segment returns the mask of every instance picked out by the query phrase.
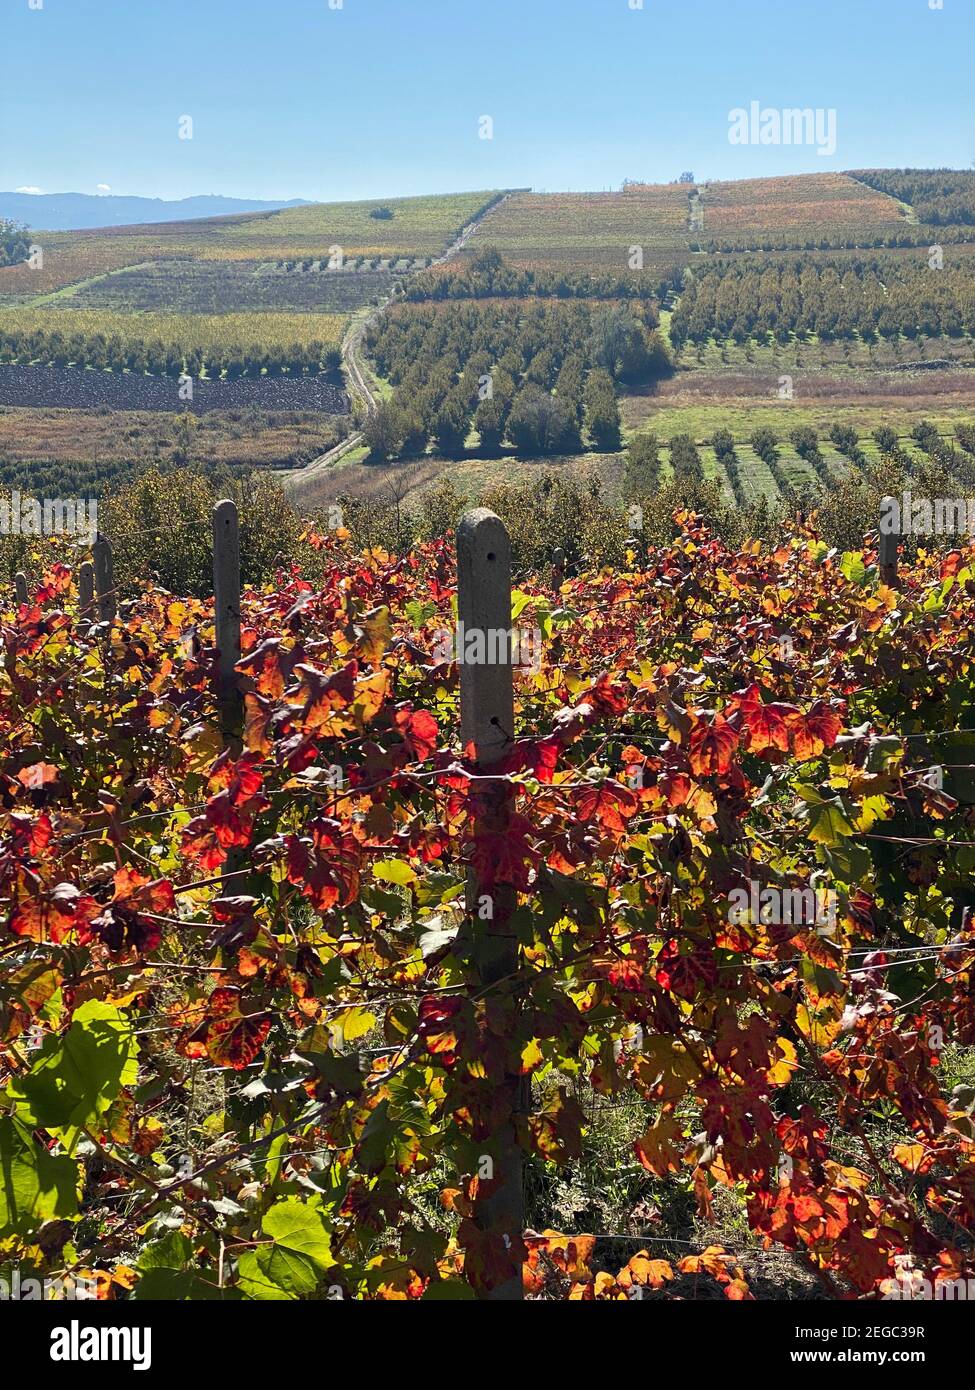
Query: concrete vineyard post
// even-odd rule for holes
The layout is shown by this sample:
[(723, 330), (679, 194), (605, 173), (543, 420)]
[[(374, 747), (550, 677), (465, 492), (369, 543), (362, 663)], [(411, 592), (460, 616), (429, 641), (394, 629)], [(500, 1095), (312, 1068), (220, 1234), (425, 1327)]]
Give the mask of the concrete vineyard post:
[(22, 572), (18, 572), (15, 576), (15, 589), (16, 601), (18, 605), (26, 605), (29, 600), (28, 582), (26, 575)]
[(79, 568), (79, 610), (82, 617), (90, 617), (94, 596), (94, 570), (91, 561), (83, 561)]
[(213, 565), (218, 694), (222, 729), (234, 752), (239, 752), (242, 707), (234, 669), (241, 656), (240, 584), (239, 523), (236, 503), (225, 498), (216, 504), (212, 512)]
[[(513, 735), (514, 713), (511, 616), (510, 542), (504, 524), (489, 510), (482, 508), (466, 512), (457, 528), (458, 596), (458, 658), (460, 673), (461, 734), (463, 745), (473, 743), (479, 771), (486, 775), (505, 754)], [(519, 1247), (525, 1227), (522, 1153), (516, 1136), (515, 1117), (524, 1107), (526, 1089), (521, 1076), (507, 1071), (491, 1080), (506, 1093), (511, 1118), (485, 1147), (495, 1185), (490, 1196), (478, 1201), (476, 1219), (481, 1228), (502, 1236), (509, 1247)], [(468, 882), (468, 905), (476, 993), (517, 975), (520, 949), (512, 920), (518, 898), (513, 886), (491, 884), (489, 893), (472, 872)], [(504, 834), (513, 812), (514, 790), (501, 780), (478, 783), (475, 834)], [(521, 1268), (515, 1274), (483, 1295), (490, 1300), (517, 1300), (522, 1298)], [(465, 661), (465, 641), (472, 638), (484, 660)]]
[(102, 623), (114, 621), (117, 611), (117, 606), (113, 570), (112, 546), (104, 535), (99, 532), (92, 548), (95, 585), (98, 597), (97, 611), (98, 621)]
[[(892, 587), (897, 587), (898, 554), (898, 536), (896, 532), (885, 532), (882, 524), (879, 535), (878, 557), (881, 581)], [(881, 504), (881, 516), (898, 515), (896, 499), (889, 497), (884, 497)]]

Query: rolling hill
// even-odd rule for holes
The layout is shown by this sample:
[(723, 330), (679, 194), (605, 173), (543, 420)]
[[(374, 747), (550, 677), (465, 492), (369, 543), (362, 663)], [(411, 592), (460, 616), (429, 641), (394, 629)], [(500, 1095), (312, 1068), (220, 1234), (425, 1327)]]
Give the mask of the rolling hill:
[[(375, 491), (375, 461), (363, 472), (364, 445), (334, 456), (335, 425), (321, 414), (348, 409), (336, 373), (341, 345), (346, 377), (367, 410), (386, 400), (403, 425), (382, 457), (410, 460), (419, 488), (445, 475), (471, 488), (531, 467), (532, 449), (551, 459), (586, 461), (618, 485), (624, 444), (651, 432), (661, 436), (666, 477), (671, 437), (687, 433), (703, 450), (703, 471), (739, 502), (820, 487), (848, 472), (850, 461), (833, 441), (799, 452), (787, 441), (771, 467), (750, 448), (757, 423), (786, 439), (800, 426), (827, 434), (834, 422), (867, 432), (889, 421), (903, 438), (928, 418), (946, 435), (969, 418), (975, 345), (975, 180), (965, 171), (860, 170), (703, 184), (628, 185), (614, 193), (477, 192), (289, 207), (217, 217), (42, 234), (39, 263), (0, 268), (0, 358), (18, 386), (0, 420), (0, 449), (13, 458), (54, 458), (66, 439), (60, 414), (70, 408), (76, 422), (74, 458), (91, 446), (123, 456), (166, 447), (137, 412), (186, 409), (174, 382), (159, 391), (155, 377), (203, 376), (216, 384), (190, 406), (221, 417), (221, 400), (276, 412), (285, 399), (312, 424), (288, 459), (292, 486), (313, 502), (340, 487)], [(515, 397), (542, 391), (556, 414), (567, 399), (574, 417), (506, 432)], [(661, 378), (605, 344), (652, 337), (674, 366)], [(583, 386), (596, 368), (608, 372), (610, 397), (597, 430)], [(117, 443), (91, 428), (83, 411), (113, 402)], [(477, 380), (501, 370), (498, 407), (478, 411)], [(46, 388), (31, 412), (17, 370), (29, 366)], [(737, 458), (713, 452), (710, 437), (728, 428), (740, 446)], [(255, 424), (254, 461), (269, 461)], [(333, 391), (307, 379), (331, 374)]]
[(107, 194), (92, 195), (79, 193), (30, 194), (13, 191), (0, 192), (0, 218), (43, 230), (93, 229), (116, 226), (179, 221), (274, 210), (304, 205), (305, 200), (295, 199), (280, 202), (237, 198), (218, 195), (199, 195), (176, 200)]

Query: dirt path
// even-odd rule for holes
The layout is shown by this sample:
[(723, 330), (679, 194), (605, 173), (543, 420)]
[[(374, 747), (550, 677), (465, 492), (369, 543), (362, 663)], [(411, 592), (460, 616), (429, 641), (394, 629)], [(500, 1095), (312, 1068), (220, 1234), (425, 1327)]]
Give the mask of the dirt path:
[[(369, 371), (359, 356), (364, 336), (368, 328), (398, 295), (395, 287), (378, 307), (368, 314), (358, 319), (354, 316), (347, 329), (341, 345), (343, 364), (353, 399), (357, 399), (366, 416), (373, 413), (379, 404), (370, 383)], [(289, 470), (278, 475), (286, 487), (303, 484), (334, 465), (363, 443), (362, 430), (355, 430), (339, 444), (298, 469)], [(444, 264), (459, 253), (478, 229), (486, 214), (482, 214), (469, 223), (441, 255), (433, 259), (431, 266)], [(493, 212), (512, 196), (507, 193), (488, 210)]]

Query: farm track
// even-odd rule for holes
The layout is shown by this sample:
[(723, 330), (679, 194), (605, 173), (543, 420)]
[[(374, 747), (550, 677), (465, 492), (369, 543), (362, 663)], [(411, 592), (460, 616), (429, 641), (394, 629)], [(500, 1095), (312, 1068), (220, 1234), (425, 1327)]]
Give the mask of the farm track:
[[(396, 297), (398, 288), (394, 285), (390, 293), (378, 307), (364, 319), (349, 325), (341, 345), (343, 361), (352, 397), (358, 397), (366, 416), (377, 409), (378, 401), (370, 384), (368, 369), (364, 367), (358, 355), (366, 330)], [(362, 444), (363, 435), (361, 430), (356, 430), (335, 447), (310, 461), (302, 467), (279, 475), (286, 486), (305, 482), (330, 468)], [(432, 260), (431, 266), (442, 265), (461, 252), (480, 226), (487, 213), (468, 224), (442, 254)], [(488, 210), (494, 213), (510, 198), (511, 194), (507, 193)]]

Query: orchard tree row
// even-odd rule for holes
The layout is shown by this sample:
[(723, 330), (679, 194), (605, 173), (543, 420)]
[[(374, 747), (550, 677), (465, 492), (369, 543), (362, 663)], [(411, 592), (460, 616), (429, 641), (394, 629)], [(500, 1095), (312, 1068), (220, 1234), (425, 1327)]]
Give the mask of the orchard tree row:
[(735, 233), (723, 230), (720, 236), (702, 236), (692, 241), (690, 250), (713, 255), (743, 252), (788, 252), (821, 253), (833, 251), (855, 251), (867, 249), (888, 250), (928, 247), (934, 239), (947, 244), (966, 244), (972, 241), (972, 229), (965, 224), (919, 225), (904, 221), (886, 224), (895, 230), (846, 231), (806, 233), (791, 229), (778, 231), (750, 229)]
[(65, 335), (58, 331), (0, 329), (0, 362), (86, 368), (119, 372), (126, 371), (156, 375), (225, 377), (276, 375), (285, 372), (336, 375), (341, 365), (341, 353), (337, 346), (316, 341), (284, 347), (220, 348), (194, 349), (189, 352), (160, 340), (116, 335)]
[(729, 261), (701, 275), (689, 272), (671, 323), (671, 338), (675, 345), (728, 337), (740, 342), (773, 335), (786, 342), (794, 334), (834, 338), (962, 335), (975, 331), (975, 274), (970, 264), (939, 266), (936, 251), (931, 265), (908, 265), (892, 262), (883, 276), (878, 269), (811, 265), (801, 268), (769, 262), (745, 265)]
[[(975, 427), (961, 422), (955, 426), (955, 443), (944, 437), (932, 423), (922, 420), (912, 429), (911, 440), (923, 456), (907, 451), (896, 431), (886, 424), (873, 430), (871, 437), (880, 452), (879, 462), (863, 449), (864, 436), (849, 424), (835, 422), (828, 431), (829, 444), (848, 461), (848, 477), (869, 485), (877, 499), (887, 491), (899, 492), (902, 486), (913, 485), (919, 496), (949, 496), (952, 490), (970, 490), (975, 484)], [(810, 425), (799, 425), (784, 435), (766, 426), (755, 428), (746, 443), (771, 472), (782, 500), (791, 508), (807, 514), (836, 489), (837, 481), (822, 450), (819, 432)], [(675, 496), (695, 503), (706, 478), (698, 446), (686, 432), (662, 441), (651, 431), (635, 435), (627, 444), (622, 489), (625, 502), (649, 503), (663, 488), (661, 450), (668, 449), (672, 476), (669, 486)], [(742, 476), (740, 451), (743, 441), (736, 440), (728, 429), (717, 429), (709, 441), (742, 514), (750, 511), (751, 504)], [(818, 479), (814, 485), (797, 487), (783, 466), (782, 450), (789, 445), (809, 466)]]
[[(516, 268), (506, 264), (497, 250), (486, 249), (453, 274), (438, 272), (416, 277), (406, 285), (405, 298), (413, 302), (441, 300), (504, 298), (614, 299), (638, 299), (646, 301), (663, 298), (679, 286), (680, 271), (673, 271), (670, 276), (654, 278), (637, 274), (581, 273), (566, 269), (554, 270)], [(646, 323), (656, 322), (653, 308), (648, 303), (642, 314)]]

